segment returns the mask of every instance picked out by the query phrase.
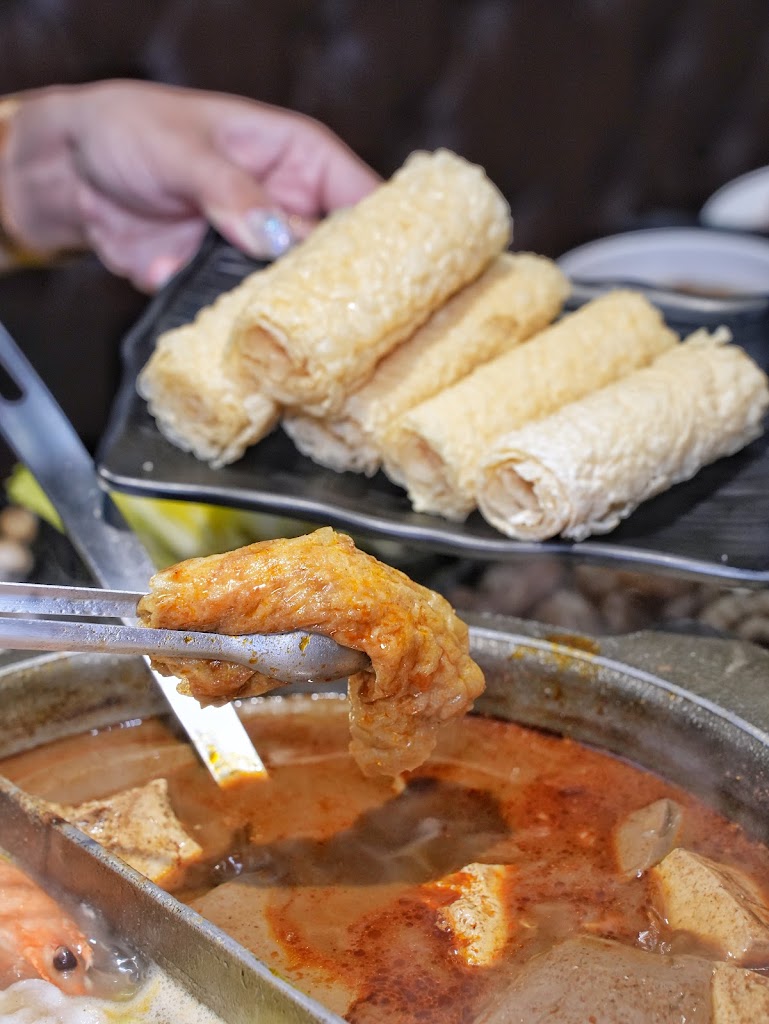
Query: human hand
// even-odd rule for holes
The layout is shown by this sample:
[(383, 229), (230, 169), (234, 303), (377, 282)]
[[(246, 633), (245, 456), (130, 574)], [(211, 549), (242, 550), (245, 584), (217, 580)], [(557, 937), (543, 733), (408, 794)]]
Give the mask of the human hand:
[(29, 249), (45, 253), (77, 248), (92, 248), (110, 269), (148, 292), (158, 288), (194, 255), (209, 222), (227, 239), (254, 257), (277, 256), (294, 240), (305, 236), (320, 217), (337, 208), (354, 204), (377, 185), (379, 178), (328, 129), (308, 117), (238, 97), (140, 82), (108, 81), (88, 85), (45, 89), (20, 95), (21, 102), (10, 123), (0, 163), (0, 191), (5, 226), (14, 239)]

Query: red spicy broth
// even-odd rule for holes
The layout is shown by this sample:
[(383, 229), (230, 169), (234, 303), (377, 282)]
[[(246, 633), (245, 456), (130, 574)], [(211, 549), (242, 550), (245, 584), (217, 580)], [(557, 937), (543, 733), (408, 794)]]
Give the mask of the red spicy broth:
[[(348, 754), (347, 705), (341, 698), (301, 698), (255, 700), (245, 709), (247, 728), (270, 770), (270, 779), (219, 791), (188, 746), (160, 719), (62, 740), (5, 760), (1, 771), (30, 793), (71, 804), (165, 776), (176, 813), (204, 851), (203, 860), (189, 868), (175, 894), (252, 950), (276, 972), (352, 1021), (469, 1021), (514, 967), (570, 935), (587, 934), (660, 950), (646, 878), (624, 879), (617, 870), (611, 840), (613, 828), (631, 812), (667, 796), (684, 809), (679, 845), (748, 872), (765, 890), (769, 885), (769, 851), (680, 789), (634, 766), (569, 740), (478, 715), (465, 719), (444, 736), (434, 756), (399, 787), (386, 779), (365, 779)], [(468, 967), (452, 935), (436, 925), (436, 895), (426, 896), (425, 885), (475, 862), (513, 865), (503, 891), (510, 936), (494, 967)]]

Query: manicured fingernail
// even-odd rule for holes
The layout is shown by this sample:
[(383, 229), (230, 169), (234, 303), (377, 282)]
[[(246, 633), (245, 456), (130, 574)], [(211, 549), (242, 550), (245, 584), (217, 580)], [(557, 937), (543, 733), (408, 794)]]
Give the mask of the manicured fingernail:
[(284, 254), (295, 242), (295, 237), (287, 217), (276, 211), (264, 209), (256, 209), (249, 212), (245, 218), (245, 228), (247, 235), (248, 248), (255, 257), (267, 259), (274, 259)]

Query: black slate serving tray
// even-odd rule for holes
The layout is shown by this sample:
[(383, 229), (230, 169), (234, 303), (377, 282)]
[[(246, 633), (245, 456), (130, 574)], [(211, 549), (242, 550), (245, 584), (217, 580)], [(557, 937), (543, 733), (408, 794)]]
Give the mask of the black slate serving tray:
[[(744, 587), (769, 584), (769, 433), (740, 453), (703, 469), (697, 476), (644, 504), (611, 534), (576, 543), (555, 540), (539, 544), (514, 541), (501, 535), (476, 512), (461, 525), (412, 511), (405, 493), (380, 473), (371, 479), (351, 473), (337, 474), (300, 455), (280, 429), (249, 450), (238, 463), (216, 470), (170, 444), (157, 429), (135, 389), (135, 380), (161, 332), (192, 319), (198, 310), (259, 266), (211, 233), (192, 262), (149, 304), (147, 311), (124, 340), (122, 381), (96, 461), (106, 486), (140, 495), (208, 502), (245, 509), (267, 511), (472, 558), (509, 560), (539, 552), (559, 553), (579, 560), (731, 581)], [(689, 297), (682, 304), (673, 298), (667, 307), (664, 293), (652, 297), (664, 307), (668, 321), (680, 332), (727, 322), (737, 340), (765, 369), (769, 369), (769, 316), (759, 303), (723, 303)], [(577, 290), (573, 305), (588, 297)]]

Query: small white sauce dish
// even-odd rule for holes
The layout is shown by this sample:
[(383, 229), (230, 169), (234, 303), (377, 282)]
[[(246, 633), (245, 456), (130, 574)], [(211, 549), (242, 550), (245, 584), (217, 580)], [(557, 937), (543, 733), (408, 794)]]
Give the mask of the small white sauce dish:
[(759, 313), (769, 310), (769, 240), (756, 236), (697, 227), (685, 228), (650, 228), (611, 236), (587, 243), (564, 254), (557, 262), (574, 284), (574, 298), (583, 300), (611, 286), (639, 286), (659, 305), (685, 310), (726, 314)]
[(761, 167), (735, 178), (718, 189), (706, 202), (700, 212), (700, 220), (702, 224), (710, 227), (744, 231), (752, 231), (769, 233), (769, 167)]

